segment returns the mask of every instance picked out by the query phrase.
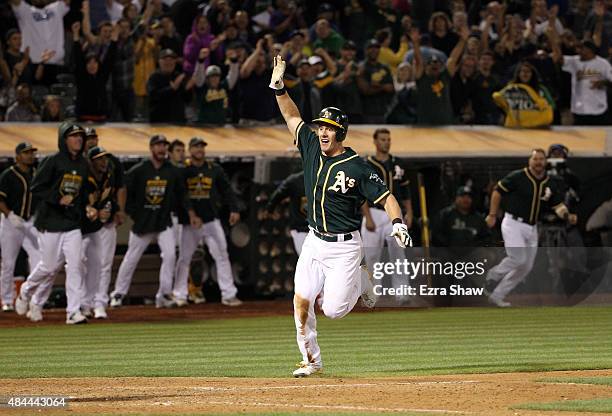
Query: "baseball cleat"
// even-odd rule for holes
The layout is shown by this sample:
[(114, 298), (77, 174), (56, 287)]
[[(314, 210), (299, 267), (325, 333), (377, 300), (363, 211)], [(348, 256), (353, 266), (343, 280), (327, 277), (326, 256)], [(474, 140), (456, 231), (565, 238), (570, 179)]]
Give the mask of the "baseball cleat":
[(87, 319), (91, 319), (93, 316), (93, 312), (92, 308), (86, 307), (81, 307), (81, 312)]
[(33, 322), (38, 322), (43, 320), (42, 308), (41, 306), (30, 303), (28, 312), (26, 313), (26, 317), (30, 319)]
[(378, 299), (378, 297), (374, 292), (371, 273), (370, 274), (365, 265), (360, 265), (361, 273), (361, 277), (364, 290), (361, 295), (361, 302), (363, 306), (370, 309), (374, 307)]
[(175, 299), (176, 306), (179, 307), (184, 307), (188, 305), (188, 301), (185, 299)]
[(28, 309), (28, 301), (24, 300), (21, 296), (20, 294), (19, 294), (16, 299), (15, 304), (15, 310), (17, 314), (22, 316), (26, 314)]
[(224, 305), (233, 307), (242, 305), (243, 303), (241, 300), (236, 297), (232, 297), (234, 298), (224, 299), (221, 300), (222, 304)]
[(2, 312), (13, 312), (14, 310), (14, 309), (13, 305), (9, 304), (3, 304), (2, 307)]
[(297, 378), (307, 377), (321, 371), (322, 367), (320, 365), (316, 365), (312, 363), (308, 363), (303, 361), (296, 365), (300, 367), (293, 372), (293, 376)]
[(197, 290), (193, 293), (188, 295), (188, 300), (193, 303), (196, 304), (202, 304), (206, 302), (206, 300), (203, 294), (201, 289)]
[(110, 303), (110, 307), (112, 308), (121, 307), (123, 304), (123, 295), (119, 294), (116, 294), (112, 296)]
[(80, 310), (75, 312), (74, 312), (68, 316), (66, 320), (66, 324), (70, 324), (72, 325), (79, 324), (83, 324), (87, 323), (87, 318), (82, 314)]
[(156, 299), (156, 308), (173, 308), (177, 307), (177, 304), (173, 298), (169, 295), (163, 295), (161, 296), (163, 297)]
[(492, 296), (489, 296), (488, 300), (490, 301), (488, 302), (498, 307), (503, 308), (511, 307), (512, 306), (510, 302), (504, 301), (503, 299), (499, 299)]
[(106, 319), (109, 317), (108, 316), (104, 307), (103, 306), (99, 306), (94, 308), (94, 319)]

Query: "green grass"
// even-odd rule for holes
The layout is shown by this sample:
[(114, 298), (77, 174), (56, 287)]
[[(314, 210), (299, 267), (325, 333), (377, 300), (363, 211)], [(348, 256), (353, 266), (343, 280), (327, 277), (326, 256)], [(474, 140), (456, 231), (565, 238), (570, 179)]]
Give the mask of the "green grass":
[[(419, 374), (437, 374), (592, 369), (612, 368), (611, 307), (574, 307), (570, 308), (519, 308), (513, 309), (465, 308), (357, 313), (336, 321), (319, 317), (319, 338), (327, 376), (401, 376)], [(280, 317), (150, 323), (25, 327), (0, 330), (4, 347), (0, 348), (0, 378), (103, 376), (215, 376), (286, 377), (300, 358), (295, 343), (295, 333), (292, 316)]]
[(601, 376), (603, 377), (579, 377), (561, 378), (563, 377), (555, 378), (545, 378), (537, 380), (538, 382), (557, 383), (567, 383), (582, 384), (601, 385), (612, 386), (612, 377)]
[(519, 409), (553, 411), (593, 412), (606, 413), (612, 413), (612, 398), (606, 398), (602, 399), (580, 400), (569, 400), (560, 402), (540, 403), (528, 403), (513, 407)]

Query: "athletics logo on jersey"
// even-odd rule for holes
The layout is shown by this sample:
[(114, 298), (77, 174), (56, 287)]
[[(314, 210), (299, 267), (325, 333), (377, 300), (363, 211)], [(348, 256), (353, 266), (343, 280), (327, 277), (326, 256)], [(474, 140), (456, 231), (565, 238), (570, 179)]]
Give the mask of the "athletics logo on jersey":
[(150, 179), (146, 181), (145, 196), (146, 200), (148, 203), (144, 205), (145, 208), (154, 209), (160, 208), (162, 202), (163, 202), (166, 191), (167, 184), (167, 180), (162, 179), (158, 176), (153, 179)]
[(384, 184), (384, 182), (380, 177), (378, 174), (373, 172), (373, 173), (370, 174), (369, 179), (370, 180), (374, 180), (376, 182), (381, 183), (379, 184)]
[(336, 175), (334, 184), (327, 189), (332, 190), (336, 192), (340, 191), (345, 194), (348, 190), (348, 189), (354, 187), (355, 183), (355, 179), (350, 178), (345, 175), (344, 171), (339, 171)]
[(552, 195), (552, 192), (550, 188), (548, 187), (547, 186), (544, 190), (544, 193), (541, 198), (544, 201), (548, 201)]
[(60, 194), (64, 196), (65, 195), (70, 195), (76, 197), (79, 193), (82, 183), (82, 176), (78, 175), (76, 171), (72, 171), (64, 174), (62, 180), (60, 184)]
[(394, 165), (393, 178), (393, 180), (399, 180), (401, 181), (403, 179), (405, 171), (398, 165)]

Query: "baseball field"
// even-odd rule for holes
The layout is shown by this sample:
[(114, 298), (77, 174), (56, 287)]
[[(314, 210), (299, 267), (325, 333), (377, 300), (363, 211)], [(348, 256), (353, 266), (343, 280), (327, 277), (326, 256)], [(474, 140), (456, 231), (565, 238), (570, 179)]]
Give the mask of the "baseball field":
[(567, 308), (473, 308), (358, 311), (341, 320), (319, 319), (319, 340), (323, 351), (324, 373), (307, 379), (295, 379), (290, 376), (298, 357), (290, 302), (252, 302), (236, 310), (210, 304), (184, 309), (158, 311), (150, 307), (128, 307), (111, 312), (111, 320), (73, 327), (62, 324), (65, 314), (60, 310), (46, 313), (44, 322), (37, 324), (5, 314), (0, 315), (0, 397), (36, 395), (71, 397), (67, 409), (0, 409), (1, 414), (265, 414), (368, 415), (391, 414), (426, 415), (588, 415), (612, 413), (612, 307), (587, 306)]

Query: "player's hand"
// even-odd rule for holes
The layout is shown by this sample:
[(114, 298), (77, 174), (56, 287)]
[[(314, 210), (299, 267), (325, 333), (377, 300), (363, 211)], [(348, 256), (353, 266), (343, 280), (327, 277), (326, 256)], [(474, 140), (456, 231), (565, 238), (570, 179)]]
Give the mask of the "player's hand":
[(103, 209), (99, 211), (99, 218), (102, 223), (107, 223), (110, 218), (111, 214), (111, 210), (107, 209)]
[(371, 217), (367, 217), (366, 215), (365, 220), (365, 226), (367, 231), (374, 232), (376, 229), (376, 225), (372, 219)]
[(87, 207), (86, 205), (86, 216), (89, 220), (93, 222), (94, 221), (98, 218), (98, 210), (93, 207), (88, 205)]
[(408, 229), (406, 225), (402, 223), (393, 224), (393, 231), (390, 236), (394, 237), (397, 243), (401, 248), (412, 247), (413, 245), (412, 240), (409, 234)]
[(60, 199), (59, 204), (63, 206), (67, 206), (71, 205), (74, 199), (74, 196), (72, 195), (65, 195)]
[(124, 211), (117, 211), (114, 216), (114, 223), (118, 226), (122, 225), (125, 221), (126, 217), (126, 215)]
[(495, 226), (496, 222), (496, 216), (489, 214), (485, 219), (486, 224), (488, 228), (492, 228)]
[(19, 230), (20, 230), (24, 228), (24, 219), (17, 215), (12, 211), (8, 214), (8, 219), (13, 226), (15, 228)]
[(229, 225), (232, 226), (233, 226), (240, 221), (240, 214), (237, 212), (231, 212), (229, 218)]
[(198, 229), (201, 227), (202, 227), (202, 219), (198, 216), (195, 214), (190, 213), (189, 216), (190, 220), (190, 224), (193, 228)]
[(575, 214), (569, 214), (567, 218), (568, 223), (572, 225), (576, 225), (577, 223), (577, 215)]
[(284, 88), (284, 84), (283, 80), (286, 64), (280, 55), (273, 58), (273, 70), (271, 80), (269, 87), (276, 90), (280, 90)]

